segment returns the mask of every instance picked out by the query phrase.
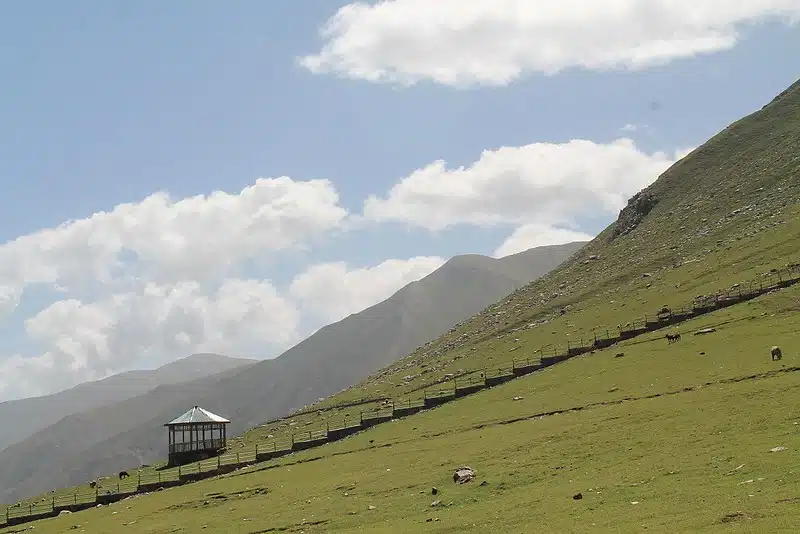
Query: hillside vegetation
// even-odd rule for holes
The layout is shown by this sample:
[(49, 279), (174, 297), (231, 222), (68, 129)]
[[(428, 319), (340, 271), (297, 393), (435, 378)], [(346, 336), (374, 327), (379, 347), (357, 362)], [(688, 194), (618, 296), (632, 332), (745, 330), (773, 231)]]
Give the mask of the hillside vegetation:
[(541, 247), (499, 259), (476, 255), (457, 256), (426, 277), (403, 288), (385, 301), (324, 328), (275, 359), (255, 363), (242, 370), (231, 369), (223, 373), (177, 384), (145, 389), (148, 393), (116, 402), (96, 403), (93, 409), (71, 414), (0, 453), (0, 502), (12, 502), (58, 487), (78, 484), (123, 468), (152, 463), (163, 457), (166, 445), (163, 424), (198, 404), (232, 420), (230, 435), (340, 390), (365, 377), (504, 296), (557, 266), (580, 248), (583, 242)]
[[(799, 416), (791, 407), (800, 405), (800, 289), (795, 286), (677, 325), (683, 341), (668, 345), (661, 330), (579, 357), (422, 413), (378, 426), (342, 440), (208, 480), (126, 500), (109, 506), (37, 523), (36, 532), (62, 532), (74, 527), (90, 532), (115, 532), (124, 525), (142, 532), (441, 532), (727, 531), (733, 527), (746, 532), (794, 532), (800, 521)], [(362, 398), (400, 397), (448, 375), (504, 365), (518, 358), (537, 358), (542, 352), (655, 313), (662, 306), (678, 307), (698, 297), (758, 278), (800, 259), (800, 83), (795, 84), (762, 110), (731, 125), (668, 170), (624, 209), (618, 221), (559, 267), (353, 387), (316, 405), (316, 412), (274, 423), (270, 431), (342, 412), (332, 406)], [(477, 479), (461, 486), (452, 482), (453, 469), (465, 465), (475, 468)], [(266, 427), (249, 432), (243, 439), (266, 440)], [(773, 363), (768, 350), (779, 343), (784, 359)], [(702, 336), (691, 335), (707, 327), (716, 331)]]

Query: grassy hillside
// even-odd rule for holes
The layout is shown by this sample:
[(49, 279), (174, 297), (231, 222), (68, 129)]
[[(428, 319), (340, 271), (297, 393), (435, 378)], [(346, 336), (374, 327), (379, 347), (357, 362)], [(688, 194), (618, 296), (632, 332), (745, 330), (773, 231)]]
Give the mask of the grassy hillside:
[[(125, 525), (143, 532), (307, 532), (365, 531), (370, 532), (524, 532), (533, 525), (545, 532), (613, 531), (617, 532), (722, 531), (734, 523), (748, 532), (790, 532), (797, 521), (797, 488), (800, 481), (796, 414), (784, 409), (800, 402), (800, 336), (797, 332), (798, 289), (791, 289), (719, 312), (684, 327), (686, 333), (713, 324), (719, 331), (706, 337), (689, 336), (678, 344), (668, 346), (659, 334), (575, 359), (421, 414), (378, 427), (338, 442), (218, 478), (147, 495), (102, 508), (37, 523), (36, 532), (62, 532), (76, 526), (89, 532), (112, 532)], [(451, 482), (452, 469), (465, 464), (476, 469), (476, 481), (461, 486)], [(767, 350), (779, 338), (787, 356), (779, 363), (770, 362)], [(775, 446), (787, 446), (785, 451), (769, 452)], [(723, 342), (734, 335), (737, 344)], [(584, 499), (571, 499), (580, 492)]]
[(84, 383), (69, 389), (54, 394), (4, 402), (0, 402), (0, 428), (4, 429), (0, 435), (0, 450), (26, 438), (69, 415), (79, 413), (141, 395), (160, 385), (175, 384), (186, 382), (253, 363), (253, 360), (210, 354), (195, 354), (152, 370), (141, 370), (122, 373), (100, 380)]
[[(37, 524), (36, 532), (60, 532), (77, 525), (87, 532), (112, 532), (124, 525), (146, 532), (348, 532), (465, 532), (702, 531), (793, 532), (800, 520), (798, 414), (791, 408), (800, 404), (800, 290), (796, 286), (678, 325), (683, 341), (667, 345), (662, 331), (638, 337), (610, 349), (597, 351), (419, 414), (379, 426), (346, 439), (219, 477)], [(800, 260), (800, 84), (796, 84), (770, 105), (729, 127), (667, 171), (624, 210), (619, 220), (557, 270), (521, 289), (403, 359), (319, 405), (318, 419), (338, 412), (325, 407), (367, 396), (400, 396), (452, 374), (502, 365), (602, 331), (747, 280), (763, 278), (773, 270)], [(476, 468), (477, 480), (464, 486), (452, 483), (452, 470), (462, 464)], [(783, 361), (772, 362), (768, 350), (776, 343), (784, 349)], [(286, 426), (315, 417), (310, 414), (275, 424)], [(255, 429), (245, 438), (264, 440), (266, 429)], [(717, 330), (703, 337), (691, 334), (709, 326)]]
[(144, 395), (105, 405), (61, 420), (0, 453), (0, 502), (11, 502), (46, 491), (53, 487), (77, 484), (120, 469), (154, 462), (163, 456), (165, 445), (164, 424), (194, 405), (201, 405), (233, 420), (230, 431), (234, 433), (342, 389), (445, 331), (454, 324), (558, 265), (581, 247), (583, 242), (556, 246), (541, 247), (502, 259), (473, 255), (456, 257), (422, 280), (410, 284), (385, 301), (323, 329), (274, 360), (259, 362), (240, 372), (235, 370), (182, 385), (159, 388)]

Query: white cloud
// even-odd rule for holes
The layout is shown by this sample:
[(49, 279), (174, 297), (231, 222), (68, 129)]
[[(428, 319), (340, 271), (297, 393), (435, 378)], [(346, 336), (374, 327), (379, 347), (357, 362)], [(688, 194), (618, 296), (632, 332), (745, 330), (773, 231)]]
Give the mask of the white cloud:
[(738, 42), (742, 25), (767, 19), (797, 20), (800, 10), (799, 0), (669, 0), (616, 0), (612, 2), (590, 2), (582, 0), (384, 0), (376, 3), (354, 2), (339, 9), (325, 24), (320, 32), (325, 43), (319, 53), (301, 58), (301, 64), (314, 73), (333, 73), (374, 82), (413, 84), (425, 79), (449, 86), (505, 85), (528, 72), (552, 74), (571, 67), (594, 69), (640, 69), (668, 63), (675, 60), (729, 49)]
[(505, 147), (491, 151), (484, 151), (478, 161), (466, 168), (447, 169), (445, 161), (437, 161), (413, 172), (393, 186), (385, 198), (370, 197), (365, 201), (364, 216), (375, 221), (400, 221), (435, 231), (461, 224), (466, 224), (488, 227), (500, 225), (520, 226), (533, 224), (551, 227), (575, 227), (575, 221), (586, 215), (616, 214), (626, 203), (630, 196), (652, 182), (687, 151), (671, 155), (661, 152), (650, 154), (639, 151), (632, 140), (623, 138), (607, 144), (599, 144), (584, 140), (575, 140), (562, 144), (539, 143), (518, 147)]
[(302, 302), (309, 311), (327, 322), (337, 321), (382, 301), (410, 282), (423, 278), (441, 266), (446, 261), (440, 257), (421, 256), (403, 260), (392, 259), (383, 262), (376, 266), (349, 270), (344, 262), (327, 263), (314, 266), (296, 277), (291, 284), (290, 293)]
[(196, 352), (212, 352), (236, 355), (273, 356), (301, 339), (301, 312), (314, 324), (334, 322), (384, 300), (406, 284), (426, 276), (446, 261), (438, 257), (416, 257), (406, 260), (388, 260), (372, 267), (350, 269), (342, 262), (313, 265), (295, 277), (284, 295), (267, 281), (227, 279), (214, 290), (193, 280), (170, 284), (146, 283), (136, 291), (107, 295), (90, 303), (72, 297), (55, 302), (25, 322), (25, 330), (31, 340), (44, 350), (37, 356), (23, 357), (19, 354), (0, 360), (0, 397), (9, 398), (47, 393), (133, 367), (144, 361), (163, 361)]
[(139, 202), (118, 205), (112, 210), (30, 234), (0, 245), (0, 319), (14, 311), (28, 287), (42, 285), (62, 298), (25, 322), (27, 336), (42, 352), (37, 356), (17, 354), (0, 360), (0, 397), (46, 392), (133, 366), (202, 351), (271, 356), (297, 338), (298, 313), (295, 302), (283, 297), (268, 281), (240, 279), (244, 264), (251, 260), (273, 260), (276, 252), (305, 245), (341, 227), (347, 215), (332, 184), (326, 180), (294, 181), (285, 177), (259, 180), (234, 195), (221, 191), (174, 201), (165, 193), (156, 193)]
[(287, 348), (290, 343), (297, 341), (298, 313), (293, 304), (281, 296), (268, 281), (228, 279), (208, 295), (198, 282), (182, 282), (167, 285), (147, 284), (138, 292), (110, 295), (89, 304), (73, 298), (57, 301), (25, 322), (26, 334), (46, 350), (39, 356), (23, 358), (18, 355), (0, 362), (0, 390), (7, 396), (49, 392), (127, 368), (145, 358), (168, 359), (196, 352), (218, 352), (236, 355), (247, 354), (261, 357), (265, 349)]
[(0, 285), (0, 320), (5, 318), (16, 309), (19, 304), (21, 294), (21, 290), (17, 287), (2, 285)]
[(520, 227), (513, 231), (509, 237), (494, 251), (493, 256), (499, 258), (515, 254), (536, 247), (561, 244), (579, 241), (589, 241), (595, 237), (584, 232), (538, 224), (529, 224)]
[[(0, 285), (18, 293), (31, 284), (45, 284), (68, 289), (88, 283), (108, 284), (118, 278), (124, 265), (127, 277), (134, 274), (163, 283), (212, 278), (243, 261), (302, 244), (339, 226), (347, 213), (338, 203), (338, 194), (327, 179), (300, 182), (283, 177), (273, 179), (260, 179), (235, 195), (221, 191), (174, 201), (165, 193), (156, 193), (139, 202), (118, 205), (113, 210), (24, 236), (0, 246)], [(126, 255), (135, 257), (135, 269), (130, 262), (122, 262)]]

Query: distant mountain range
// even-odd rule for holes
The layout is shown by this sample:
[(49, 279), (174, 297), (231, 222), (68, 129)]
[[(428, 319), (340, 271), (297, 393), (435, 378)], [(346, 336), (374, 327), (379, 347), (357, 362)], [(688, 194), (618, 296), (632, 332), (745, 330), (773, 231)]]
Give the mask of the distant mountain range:
[(137, 370), (114, 375), (105, 379), (84, 383), (70, 389), (49, 395), (10, 401), (0, 402), (0, 450), (12, 444), (22, 440), (72, 414), (80, 413), (141, 395), (160, 385), (176, 384), (189, 381), (256, 363), (255, 360), (222, 356), (214, 354), (195, 354), (163, 366), (154, 370)]
[[(552, 270), (578, 251), (585, 243), (577, 242), (563, 245), (540, 247), (500, 259), (477, 255), (456, 256), (428, 276), (409, 284), (382, 302), (325, 327), (275, 359), (256, 362), (213, 355), (195, 355), (155, 371), (126, 373), (43, 398), (12, 401), (5, 410), (0, 404), (0, 422), (47, 412), (46, 419), (2, 439), (12, 444), (0, 453), (0, 502), (12, 502), (59, 487), (71, 486), (125, 468), (156, 461), (166, 456), (164, 423), (198, 404), (232, 420), (229, 436), (346, 388), (405, 355), (522, 286)], [(148, 378), (124, 379), (142, 372)]]

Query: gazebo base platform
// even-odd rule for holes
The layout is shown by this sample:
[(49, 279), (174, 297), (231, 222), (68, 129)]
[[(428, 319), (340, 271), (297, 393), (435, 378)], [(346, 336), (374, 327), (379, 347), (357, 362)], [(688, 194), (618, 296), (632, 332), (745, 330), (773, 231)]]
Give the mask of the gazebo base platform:
[(217, 456), (221, 451), (212, 448), (211, 450), (202, 450), (179, 452), (170, 453), (168, 457), (168, 467), (174, 467), (208, 459)]

